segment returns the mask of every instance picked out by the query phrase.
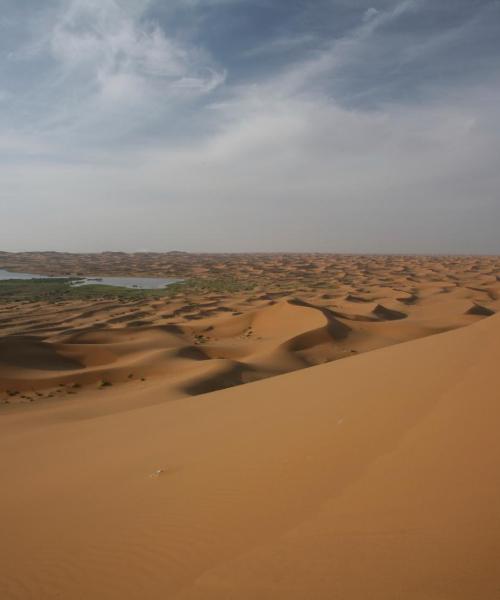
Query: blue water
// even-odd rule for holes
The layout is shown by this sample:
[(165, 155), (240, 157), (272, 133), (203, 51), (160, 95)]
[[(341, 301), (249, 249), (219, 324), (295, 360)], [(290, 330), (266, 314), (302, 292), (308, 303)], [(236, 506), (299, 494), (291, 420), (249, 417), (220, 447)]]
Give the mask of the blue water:
[[(161, 289), (171, 284), (182, 281), (182, 279), (143, 277), (83, 277), (79, 277), (72, 285), (86, 285), (90, 284), (97, 285), (106, 285), (120, 287), (142, 289)], [(29, 273), (25, 273), (9, 272), (0, 268), (0, 280), (23, 280), (49, 278), (48, 276)]]
[(129, 288), (146, 289), (160, 289), (172, 284), (182, 281), (181, 279), (158, 278), (146, 277), (106, 277), (88, 278), (89, 277), (80, 279), (73, 284), (76, 285), (85, 285), (89, 284), (106, 285)]
[(33, 274), (25, 273), (10, 272), (2, 269), (0, 269), (0, 280), (13, 280), (11, 279), (19, 280), (36, 279), (45, 278), (48, 276), (37, 275)]

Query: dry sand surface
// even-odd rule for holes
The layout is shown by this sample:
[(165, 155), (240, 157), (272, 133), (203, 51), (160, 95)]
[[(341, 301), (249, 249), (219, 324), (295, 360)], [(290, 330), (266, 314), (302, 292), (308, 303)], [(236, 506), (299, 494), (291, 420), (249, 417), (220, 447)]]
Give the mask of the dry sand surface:
[[(441, 600), (500, 599), (500, 435), (500, 398), (496, 371), (500, 354), (500, 263), (499, 257), (374, 257), (314, 255), (121, 255), (116, 259), (96, 257), (99, 268), (84, 273), (209, 277), (222, 270), (255, 285), (232, 292), (179, 293), (173, 298), (0, 304), (0, 505), (2, 540), (0, 547), (0, 599), (100, 598), (239, 599)], [(53, 274), (74, 273), (90, 258), (67, 255), (0, 255), (1, 266)]]

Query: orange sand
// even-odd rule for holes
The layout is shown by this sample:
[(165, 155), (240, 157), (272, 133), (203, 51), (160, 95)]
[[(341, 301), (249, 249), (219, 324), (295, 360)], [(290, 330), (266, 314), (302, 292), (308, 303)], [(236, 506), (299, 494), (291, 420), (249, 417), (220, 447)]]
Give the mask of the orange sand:
[[(212, 302), (232, 309), (190, 321), (183, 316), (163, 317), (172, 307), (147, 303), (131, 308), (150, 314), (151, 323), (129, 327), (113, 320), (124, 306), (3, 306), (4, 339), (0, 341), (0, 385), (21, 390), (0, 409), (0, 511), (2, 518), (0, 554), (0, 599), (241, 599), (444, 600), (500, 598), (500, 576), (497, 565), (500, 554), (500, 397), (496, 374), (500, 349), (500, 315), (487, 317), (470, 308), (479, 305), (498, 311), (499, 283), (494, 271), (467, 269), (432, 275), (420, 269), (403, 292), (395, 280), (360, 291), (351, 283), (337, 298), (322, 298), (338, 292), (294, 292), (273, 302), (241, 295)], [(284, 374), (245, 385), (219, 389), (279, 373)], [(102, 379), (114, 384), (100, 388)]]

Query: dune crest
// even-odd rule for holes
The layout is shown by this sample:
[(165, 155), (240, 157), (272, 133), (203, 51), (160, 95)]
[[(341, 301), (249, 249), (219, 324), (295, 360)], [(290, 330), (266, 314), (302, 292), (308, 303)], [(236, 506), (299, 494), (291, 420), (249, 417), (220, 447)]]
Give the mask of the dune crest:
[[(0, 421), (0, 506), (4, 519), (0, 557), (0, 588), (2, 596), (13, 600), (34, 597), (43, 600), (56, 597), (209, 599), (232, 598), (295, 599), (340, 597), (346, 600), (406, 598), (494, 598), (500, 584), (495, 564), (500, 548), (500, 457), (497, 424), (500, 406), (495, 377), (500, 343), (500, 317), (494, 316), (465, 328), (262, 381), (175, 402), (152, 405), (162, 387), (112, 388), (106, 401), (125, 403), (130, 395), (147, 408), (99, 416), (95, 408), (104, 402), (102, 392), (89, 390), (71, 403), (60, 403), (47, 410), (5, 413)], [(246, 367), (238, 371), (221, 363), (221, 376), (242, 377)]]
[[(146, 380), (159, 382), (165, 399), (237, 385), (315, 365), (349, 357), (355, 354), (464, 326), (493, 314), (500, 308), (500, 291), (489, 260), (476, 261), (472, 270), (464, 260), (426, 270), (426, 260), (406, 258), (403, 270), (397, 256), (378, 264), (376, 256), (361, 269), (356, 258), (335, 259), (347, 268), (333, 275), (336, 282), (318, 289), (320, 278), (334, 273), (332, 258), (318, 256), (304, 272), (299, 258), (289, 259), (280, 266), (280, 257), (262, 258), (264, 264), (259, 273), (275, 277), (282, 276), (285, 265), (291, 279), (287, 291), (274, 289), (270, 284), (246, 291), (192, 293), (187, 290), (167, 299), (136, 299), (125, 302), (112, 300), (2, 305), (0, 309), (3, 336), (0, 340), (0, 407), (77, 395), (87, 387), (120, 386)], [(250, 259), (238, 256), (241, 272), (250, 278), (261, 258)]]

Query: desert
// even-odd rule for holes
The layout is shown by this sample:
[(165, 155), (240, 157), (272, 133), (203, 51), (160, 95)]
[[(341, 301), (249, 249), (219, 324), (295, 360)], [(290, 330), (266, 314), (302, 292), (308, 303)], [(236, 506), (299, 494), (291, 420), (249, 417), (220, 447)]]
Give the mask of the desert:
[(500, 600), (500, 61), (500, 0), (2, 0), (0, 16), (0, 600)]
[[(495, 598), (500, 586), (495, 567), (500, 548), (500, 523), (497, 498), (500, 491), (496, 377), (500, 296), (500, 260), (496, 257), (348, 256), (336, 255), (174, 255), (130, 257), (130, 273), (182, 275), (185, 281), (165, 296), (134, 290), (135, 297), (120, 297), (119, 290), (100, 289), (103, 297), (37, 300), (2, 297), (0, 355), (0, 460), (2, 531), (0, 586), (4, 598), (332, 598)], [(83, 256), (61, 257), (60, 262), (28, 254), (3, 256), (2, 267), (35, 269), (56, 275), (81, 269)], [(108, 275), (124, 274), (128, 257), (123, 255), (118, 267), (101, 255), (93, 261)]]

